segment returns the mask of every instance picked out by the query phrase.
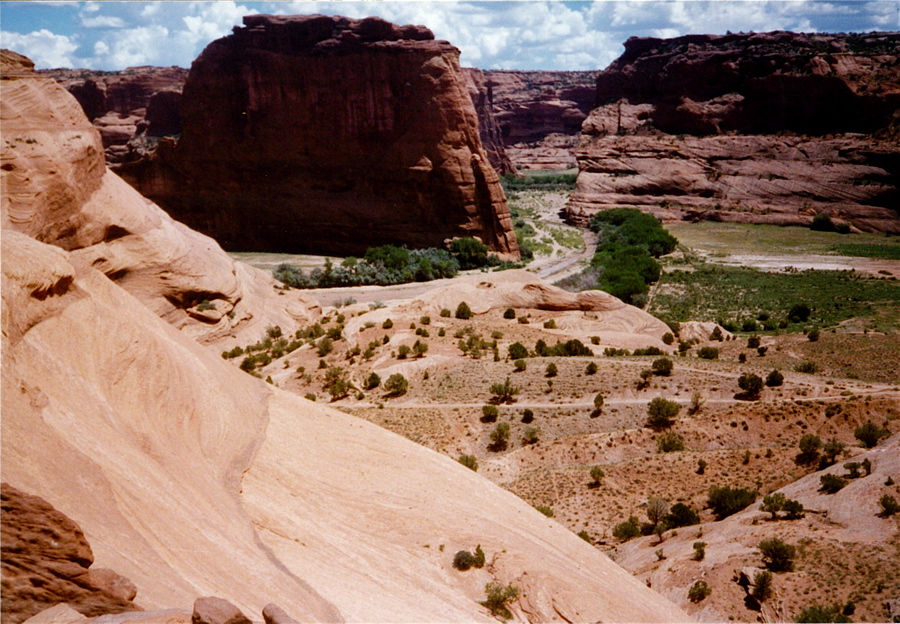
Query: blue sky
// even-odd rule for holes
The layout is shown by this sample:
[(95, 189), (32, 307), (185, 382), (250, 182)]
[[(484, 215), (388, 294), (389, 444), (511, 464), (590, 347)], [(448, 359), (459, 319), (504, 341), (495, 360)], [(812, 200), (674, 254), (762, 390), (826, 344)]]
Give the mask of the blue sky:
[(404, 1), (387, 0), (366, 2), (244, 2), (238, 1), (180, 2), (0, 2), (0, 45), (31, 57), (38, 68), (67, 67), (113, 70), (139, 65), (178, 65), (186, 68), (210, 41), (228, 34), (244, 15), (255, 13), (294, 14), (324, 13), (361, 17), (376, 15), (396, 23), (427, 25), (439, 39), (446, 39), (461, 49), (461, 64), (486, 69), (594, 70), (604, 68), (622, 52), (622, 42), (630, 36), (671, 37), (691, 33), (759, 32), (778, 29), (811, 32), (866, 32), (874, 30), (900, 30), (900, 0), (865, 0), (843, 1), (813, 0), (622, 0), (571, 2), (535, 0), (502, 2)]

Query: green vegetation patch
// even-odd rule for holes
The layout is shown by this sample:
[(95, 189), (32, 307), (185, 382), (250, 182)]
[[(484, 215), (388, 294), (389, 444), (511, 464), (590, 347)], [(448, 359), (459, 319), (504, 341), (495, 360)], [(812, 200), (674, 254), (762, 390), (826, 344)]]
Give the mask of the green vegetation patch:
[(872, 244), (844, 243), (833, 246), (833, 250), (840, 255), (847, 256), (885, 259), (900, 260), (900, 242), (893, 244)]
[(501, 178), (501, 183), (507, 195), (510, 191), (533, 190), (564, 191), (574, 191), (577, 177), (577, 173), (555, 173), (553, 174), (534, 174), (517, 177), (513, 174), (508, 174)]
[(741, 321), (748, 318), (754, 319), (764, 314), (786, 321), (792, 307), (802, 301), (813, 311), (809, 321), (830, 326), (847, 319), (875, 314), (875, 304), (894, 306), (900, 303), (900, 282), (865, 278), (853, 272), (811, 270), (789, 273), (770, 273), (747, 268), (717, 266), (700, 264), (692, 271), (677, 270), (664, 274), (660, 281), (660, 289), (654, 298), (650, 310), (653, 315), (672, 321), (703, 320), (707, 321), (720, 320)]

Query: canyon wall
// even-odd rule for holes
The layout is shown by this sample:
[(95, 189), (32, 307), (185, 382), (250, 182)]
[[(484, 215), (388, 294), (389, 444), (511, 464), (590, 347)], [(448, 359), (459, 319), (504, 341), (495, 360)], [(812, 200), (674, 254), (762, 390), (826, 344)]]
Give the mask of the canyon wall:
[(578, 152), (579, 183), (567, 209), (569, 221), (583, 225), (596, 211), (617, 207), (636, 207), (666, 219), (715, 220), (807, 226), (818, 213), (861, 230), (900, 232), (900, 132), (900, 35), (891, 32), (865, 35), (816, 35), (778, 32), (716, 36), (694, 35), (673, 39), (631, 38), (624, 54), (597, 77), (597, 107), (584, 122)]
[(154, 154), (138, 162), (122, 165), (117, 171), (141, 192), (188, 225), (212, 236), (227, 249), (361, 255), (369, 246), (392, 243), (415, 247), (442, 246), (448, 238), (474, 235), (505, 258), (519, 257), (504, 193), (482, 147), (476, 115), (458, 59), (459, 51), (420, 26), (396, 26), (374, 17), (361, 20), (321, 16), (247, 16), (233, 34), (210, 44), (193, 64), (181, 100), (183, 131), (178, 142), (163, 139)]

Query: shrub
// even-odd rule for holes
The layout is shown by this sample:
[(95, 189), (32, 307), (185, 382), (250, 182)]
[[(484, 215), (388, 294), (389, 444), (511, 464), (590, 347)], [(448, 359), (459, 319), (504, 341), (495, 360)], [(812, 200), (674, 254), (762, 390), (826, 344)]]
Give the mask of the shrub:
[(497, 424), (490, 434), (491, 444), (489, 448), (494, 451), (501, 451), (507, 448), (510, 436), (510, 427), (508, 423), (503, 422)]
[(671, 431), (667, 431), (659, 435), (657, 439), (657, 445), (659, 452), (664, 453), (680, 451), (683, 451), (685, 447), (682, 437), (676, 433)]
[(466, 571), (473, 567), (475, 562), (475, 557), (469, 551), (461, 550), (456, 553), (453, 560), (453, 567), (460, 571)]
[(821, 213), (814, 217), (810, 225), (810, 229), (816, 231), (831, 232), (835, 232), (835, 225), (828, 215)]
[(450, 253), (455, 257), (459, 264), (459, 268), (463, 270), (473, 269), (482, 267), (489, 264), (488, 247), (473, 237), (465, 237), (454, 239), (450, 245)]
[(593, 466), (590, 471), (590, 475), (593, 484), (599, 486), (602, 480), (605, 476), (604, 472), (600, 466)]
[(801, 362), (795, 366), (795, 371), (798, 372), (808, 374), (814, 374), (818, 369), (815, 363), (807, 361), (803, 361), (805, 362)]
[(764, 566), (769, 570), (775, 572), (783, 572), (792, 570), (796, 550), (794, 546), (786, 543), (780, 539), (776, 538), (763, 540), (758, 544), (758, 548), (762, 557)]
[(760, 345), (760, 340), (759, 336), (754, 335), (749, 337), (747, 343), (747, 348), (754, 349), (758, 348)]
[(546, 370), (546, 377), (553, 377), (557, 376), (558, 372), (558, 366), (552, 362), (547, 365)]
[(651, 497), (646, 504), (646, 512), (649, 520), (654, 527), (655, 527), (662, 523), (664, 518), (669, 512), (669, 505), (664, 499), (656, 497)]
[(749, 319), (742, 322), (742, 332), (753, 332), (758, 331), (758, 325), (756, 321), (751, 319)]
[(808, 332), (807, 337), (810, 342), (815, 342), (819, 340), (820, 335), (820, 331), (817, 327)]
[(476, 548), (474, 555), (474, 567), (479, 569), (483, 567), (486, 561), (485, 553), (484, 553), (479, 544)]
[(406, 359), (411, 350), (411, 348), (407, 345), (400, 345), (397, 351), (397, 355), (398, 359)]
[(854, 436), (860, 441), (864, 448), (872, 448), (876, 446), (881, 439), (889, 435), (889, 431), (881, 428), (876, 425), (871, 421), (867, 422), (854, 430)]
[(323, 337), (317, 344), (317, 352), (319, 357), (324, 357), (330, 353), (333, 349), (333, 342), (331, 338), (327, 337)]
[(701, 580), (697, 580), (691, 587), (688, 592), (688, 597), (691, 602), (698, 603), (702, 601), (712, 593), (711, 589), (705, 581)]
[(756, 499), (758, 491), (747, 488), (732, 488), (727, 486), (723, 487), (711, 486), (708, 492), (708, 504), (717, 520), (721, 520), (751, 505)]
[(412, 349), (415, 356), (418, 357), (423, 357), (428, 350), (428, 344), (423, 341), (417, 340), (414, 344)]
[(846, 445), (835, 438), (832, 438), (823, 445), (823, 451), (824, 457), (820, 469), (831, 465), (835, 463), (838, 456), (844, 452)]
[(590, 544), (593, 544), (593, 538), (584, 530), (582, 530), (577, 533), (578, 537), (579, 537), (585, 541)]
[(800, 623), (840, 623), (851, 622), (851, 620), (842, 613), (840, 605), (834, 605), (829, 607), (816, 605), (804, 608), (793, 621)]
[(665, 332), (662, 338), (662, 341), (667, 345), (672, 345), (674, 341), (674, 335), (670, 332)]
[(882, 517), (889, 517), (900, 512), (900, 505), (892, 495), (884, 494), (879, 500), (879, 504), (882, 510), (879, 515)]
[(818, 456), (818, 452), (821, 447), (821, 439), (817, 436), (813, 434), (804, 434), (801, 438), (798, 445), (800, 450), (800, 454), (797, 458), (797, 462), (803, 464), (809, 464), (814, 462)]
[(457, 307), (455, 314), (455, 318), (465, 320), (471, 319), (473, 313), (466, 302), (462, 301)]
[(668, 376), (671, 374), (673, 367), (673, 363), (671, 359), (663, 357), (653, 361), (651, 368), (654, 374), (661, 376)]
[(722, 342), (724, 337), (720, 326), (716, 326), (711, 333), (708, 338), (709, 340), (713, 341), (717, 341)]
[(740, 363), (745, 363), (747, 358), (745, 353), (740, 353), (738, 357), (739, 364)]
[(719, 355), (719, 349), (712, 347), (708, 346), (704, 346), (699, 349), (697, 353), (698, 357), (705, 359), (718, 359)]
[(598, 369), (597, 363), (593, 362), (589, 362), (586, 367), (585, 372), (585, 374), (589, 375), (593, 375), (597, 373)]
[(602, 410), (604, 403), (604, 397), (602, 393), (597, 393), (593, 400), (594, 408), (598, 411)]
[(700, 520), (699, 515), (689, 506), (683, 503), (679, 502), (673, 505), (664, 520), (665, 524), (670, 528), (677, 528), (699, 524)]
[(508, 308), (504, 311), (503, 315), (503, 319), (515, 319), (516, 317), (516, 313), (514, 309), (512, 308)]
[(486, 600), (481, 603), (484, 606), (495, 616), (497, 616), (504, 620), (511, 619), (512, 615), (509, 611), (507, 605), (517, 599), (519, 594), (518, 588), (512, 585), (505, 586), (501, 583), (495, 582), (489, 582), (485, 588)]
[(528, 350), (524, 345), (519, 342), (516, 342), (508, 346), (508, 354), (510, 359), (516, 360), (526, 358), (529, 356)]
[(452, 314), (450, 310), (446, 308), (443, 308), (440, 312), (440, 316), (445, 318), (449, 318)]
[(705, 474), (705, 470), (708, 464), (705, 460), (699, 458), (698, 463), (698, 467), (696, 471), (697, 475), (701, 475)]
[(490, 393), (493, 395), (493, 400), (499, 403), (513, 403), (515, 395), (520, 392), (520, 388), (513, 386), (510, 382), (510, 378), (507, 376), (504, 382), (491, 385), (489, 389)]
[(524, 372), (527, 368), (527, 363), (525, 359), (517, 359), (514, 363), (514, 370), (517, 372)]
[(458, 462), (464, 466), (476, 472), (478, 468), (477, 458), (473, 455), (461, 454), (458, 459)]
[(364, 385), (364, 390), (371, 390), (380, 386), (381, 380), (380, 376), (377, 373), (373, 372), (366, 378)]
[(773, 369), (768, 375), (765, 382), (766, 386), (773, 387), (781, 386), (783, 383), (783, 375), (777, 369)]
[(782, 509), (786, 514), (786, 519), (793, 520), (801, 518), (805, 516), (803, 504), (798, 501), (791, 499), (787, 499), (784, 504)]
[(702, 541), (698, 541), (693, 543), (694, 552), (691, 558), (695, 561), (702, 561), (705, 557), (705, 549), (706, 543)]
[(820, 477), (820, 481), (821, 485), (820, 490), (826, 494), (833, 494), (837, 492), (847, 485), (847, 481), (845, 479), (833, 474), (825, 474)]
[(534, 508), (547, 517), (553, 517), (554, 513), (551, 507), (543, 505), (536, 505)]
[(764, 383), (761, 377), (751, 373), (745, 373), (739, 377), (738, 382), (739, 387), (744, 390), (748, 398), (758, 398), (760, 393), (764, 387)]
[(523, 434), (523, 439), (524, 443), (528, 445), (535, 444), (539, 441), (540, 433), (540, 427), (526, 427), (526, 428)]
[(534, 419), (534, 415), (532, 409), (524, 409), (521, 421), (526, 424), (531, 423)]
[(795, 304), (790, 309), (788, 313), (788, 319), (790, 322), (797, 323), (806, 322), (811, 314), (810, 308), (805, 304)]
[(751, 595), (760, 603), (764, 602), (771, 597), (773, 590), (772, 582), (773, 578), (771, 572), (767, 571), (761, 571), (754, 574), (753, 583), (753, 588)]
[(670, 401), (661, 397), (655, 397), (648, 405), (648, 417), (647, 426), (654, 429), (660, 429), (672, 426), (672, 419), (677, 416), (680, 409), (680, 405), (674, 401)]
[(482, 411), (483, 415), (481, 419), (482, 422), (495, 422), (499, 414), (499, 411), (497, 407), (493, 405), (482, 405)]
[(638, 518), (634, 516), (630, 516), (628, 520), (616, 525), (613, 529), (613, 536), (620, 541), (624, 542), (640, 536), (641, 532), (640, 526)]
[(776, 492), (765, 496), (762, 504), (760, 508), (761, 511), (767, 512), (772, 514), (772, 519), (776, 521), (778, 512), (783, 510), (786, 499), (785, 494)]
[(388, 391), (389, 395), (394, 396), (399, 396), (405, 394), (408, 389), (408, 381), (401, 373), (393, 373), (384, 384), (384, 388)]
[(543, 323), (543, 327), (549, 329), (555, 329), (556, 327), (555, 319), (551, 319)]

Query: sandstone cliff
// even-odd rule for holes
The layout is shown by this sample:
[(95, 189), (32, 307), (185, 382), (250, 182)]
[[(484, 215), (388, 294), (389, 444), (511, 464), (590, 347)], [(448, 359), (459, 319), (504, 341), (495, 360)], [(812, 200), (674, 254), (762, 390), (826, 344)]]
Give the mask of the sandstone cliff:
[(500, 128), (494, 115), (494, 108), (492, 87), (485, 77), (485, 72), (479, 69), (465, 68), (463, 70), (466, 79), (468, 90), (478, 117), (480, 135), (484, 149), (492, 166), (500, 175), (504, 175), (515, 172), (515, 167), (506, 152)]
[(486, 85), (493, 107), (493, 114), (499, 127), (505, 149), (515, 166), (521, 169), (562, 169), (576, 167), (574, 152), (582, 123), (596, 103), (596, 72), (503, 71), (494, 70), (485, 72)]
[(477, 119), (458, 60), (458, 50), (417, 26), (396, 26), (374, 17), (363, 20), (320, 16), (248, 16), (233, 34), (210, 44), (193, 64), (181, 101), (184, 130), (178, 143), (162, 141), (153, 158), (121, 166), (120, 173), (140, 191), (163, 206), (170, 214), (219, 241), (226, 249), (300, 251), (359, 255), (370, 246), (391, 243), (416, 247), (441, 246), (448, 237), (478, 236), (492, 249), (508, 257), (519, 257), (503, 190), (482, 148)]
[(595, 211), (619, 206), (636, 207), (670, 219), (702, 219), (808, 225), (814, 216), (822, 213), (863, 230), (900, 232), (900, 148), (895, 136), (900, 104), (900, 35), (888, 33), (865, 35), (811, 35), (777, 32), (720, 36), (692, 35), (671, 40), (630, 38), (624, 55), (597, 76), (597, 100), (600, 104), (583, 124), (583, 136), (577, 153), (580, 170), (578, 185), (567, 212), (571, 221), (584, 224)]
[(169, 322), (205, 342), (256, 339), (268, 324), (289, 326), (303, 323), (318, 313), (318, 304), (294, 292), (279, 295), (272, 277), (230, 259), (210, 238), (199, 234), (172, 219), (106, 168), (99, 134), (85, 116), (75, 99), (53, 80), (34, 74), (30, 60), (3, 50), (0, 111), (3, 127), (3, 143), (0, 149), (0, 181), (3, 190), (0, 217), (4, 233), (11, 229), (72, 252), (108, 276)]

